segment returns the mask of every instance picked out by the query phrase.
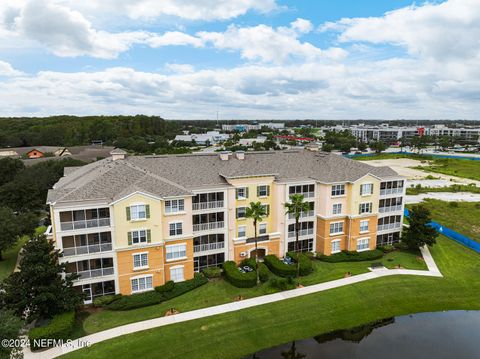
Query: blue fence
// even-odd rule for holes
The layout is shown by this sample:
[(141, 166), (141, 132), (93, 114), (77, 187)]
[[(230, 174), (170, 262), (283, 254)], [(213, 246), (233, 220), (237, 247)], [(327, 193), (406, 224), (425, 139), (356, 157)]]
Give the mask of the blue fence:
[[(445, 159), (454, 159), (465, 160), (480, 161), (480, 157), (473, 157), (457, 155), (439, 154), (425, 153), (419, 154), (422, 155), (434, 158)], [(365, 153), (367, 154), (361, 153), (363, 154), (347, 154), (343, 156), (350, 158), (367, 157), (373, 157), (377, 155), (376, 153)], [(384, 152), (381, 154), (391, 154), (418, 155), (418, 153), (411, 152), (405, 151), (397, 151), (393, 152)]]
[[(434, 228), (435, 228), (437, 232), (457, 242), (462, 244), (467, 247), (479, 253), (480, 253), (480, 243), (477, 242), (455, 231), (436, 222), (433, 221), (429, 224)], [(405, 217), (409, 217), (409, 211), (405, 207), (404, 213)]]

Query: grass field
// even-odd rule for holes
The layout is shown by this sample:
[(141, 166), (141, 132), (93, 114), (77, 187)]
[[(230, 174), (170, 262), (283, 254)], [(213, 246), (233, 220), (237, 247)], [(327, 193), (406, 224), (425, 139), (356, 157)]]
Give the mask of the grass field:
[(426, 171), (440, 173), (448, 175), (471, 179), (476, 180), (480, 180), (480, 161), (467, 160), (463, 159), (435, 159), (430, 161), (428, 166), (419, 166), (414, 168)]
[(448, 239), (441, 237), (431, 251), (445, 278), (435, 278), (408, 276), (387, 277), (257, 307), (145, 331), (106, 341), (85, 349), (68, 354), (66, 358), (107, 358), (114, 357), (118, 359), (135, 357), (154, 358), (160, 356), (165, 359), (172, 358), (238, 358), (265, 348), (339, 329), (352, 327), (383, 318), (419, 312), (461, 309), (480, 309), (478, 298), (480, 291), (480, 258), (478, 254)]
[(446, 187), (407, 187), (406, 192), (407, 195), (415, 195), (424, 193), (437, 192), (446, 192), (450, 193), (461, 192), (480, 193), (480, 187), (472, 185), (461, 185), (456, 184)]
[(426, 199), (422, 204), (426, 206), (431, 212), (433, 220), (462, 234), (467, 236), (480, 243), (480, 202), (453, 202), (455, 204), (433, 199)]
[(16, 243), (16, 245), (8, 249), (3, 252), (3, 261), (0, 261), (0, 281), (2, 281), (14, 270), (17, 259), (18, 253), (22, 247), (28, 239), (28, 237), (24, 236)]
[(410, 154), (404, 153), (406, 154), (390, 153), (380, 153), (378, 154), (362, 156), (355, 156), (350, 159), (361, 161), (377, 160), (396, 159), (407, 158), (411, 159), (420, 160), (432, 160), (433, 158), (432, 156), (419, 154)]

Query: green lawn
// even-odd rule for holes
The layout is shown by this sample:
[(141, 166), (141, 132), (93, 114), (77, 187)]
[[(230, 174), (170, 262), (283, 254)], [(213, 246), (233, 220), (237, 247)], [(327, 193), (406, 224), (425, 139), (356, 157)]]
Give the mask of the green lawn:
[[(162, 316), (172, 307), (182, 312), (232, 302), (238, 295), (246, 299), (279, 291), (266, 284), (253, 288), (236, 288), (224, 280), (218, 279), (183, 295), (160, 304), (128, 311), (113, 311), (105, 310), (94, 313), (85, 318), (83, 328), (84, 332), (89, 334), (121, 325)], [(368, 272), (368, 268), (372, 261), (343, 263), (328, 263), (313, 259), (314, 273), (300, 278), (300, 284), (305, 286), (343, 278), (347, 271), (354, 275)], [(384, 256), (380, 261), (388, 268), (393, 268), (398, 264), (405, 268), (412, 269), (428, 269), (423, 261), (417, 259), (418, 253), (395, 251)]]
[(468, 309), (480, 309), (478, 298), (480, 291), (480, 258), (478, 254), (448, 239), (441, 237), (431, 251), (445, 278), (406, 276), (385, 277), (327, 291), (235, 312), (167, 326), (120, 337), (68, 354), (67, 358), (128, 358), (135, 357), (154, 358), (160, 356), (165, 359), (170, 358), (238, 358), (261, 349), (339, 329), (352, 327), (383, 318), (417, 312)]
[(480, 161), (469, 160), (461, 159), (452, 159), (448, 158), (446, 159), (435, 159), (429, 162), (429, 166), (422, 166), (414, 167), (417, 169), (449, 175), (466, 178), (477, 180), (480, 180)]
[(379, 153), (381, 154), (370, 155), (360, 156), (356, 156), (352, 157), (352, 159), (360, 161), (378, 160), (393, 159), (409, 158), (410, 159), (420, 160), (420, 161), (433, 159), (433, 157), (428, 155), (415, 154), (411, 154), (385, 153)]
[(462, 234), (467, 236), (480, 243), (480, 202), (453, 202), (454, 204), (448, 202), (432, 199), (427, 199), (421, 203), (426, 206), (431, 212), (433, 220)]
[(452, 193), (461, 192), (480, 193), (480, 187), (473, 185), (460, 185), (457, 184), (446, 187), (407, 187), (406, 192), (407, 195), (415, 195), (423, 193), (438, 192), (450, 192)]
[(0, 282), (11, 274), (14, 269), (17, 259), (18, 253), (22, 247), (28, 239), (28, 237), (24, 236), (16, 243), (16, 245), (6, 250), (2, 253), (3, 257), (3, 261), (0, 261)]

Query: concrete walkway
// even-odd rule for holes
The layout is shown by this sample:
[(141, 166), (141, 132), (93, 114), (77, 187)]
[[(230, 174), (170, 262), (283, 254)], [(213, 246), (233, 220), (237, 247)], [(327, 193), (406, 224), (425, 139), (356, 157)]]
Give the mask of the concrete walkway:
[(82, 348), (82, 343), (88, 343), (91, 345), (120, 336), (145, 330), (182, 322), (213, 316), (219, 314), (228, 313), (265, 304), (277, 302), (288, 299), (302, 296), (369, 280), (387, 276), (398, 275), (411, 275), (435, 277), (443, 277), (426, 246), (421, 251), (428, 270), (415, 270), (379, 268), (373, 269), (368, 273), (358, 275), (291, 290), (244, 300), (211, 307), (191, 311), (170, 316), (157, 318), (138, 322), (117, 327), (83, 337), (75, 340), (67, 346), (57, 347), (40, 352), (33, 353), (27, 347), (24, 351), (24, 358), (47, 359), (54, 358), (59, 356)]

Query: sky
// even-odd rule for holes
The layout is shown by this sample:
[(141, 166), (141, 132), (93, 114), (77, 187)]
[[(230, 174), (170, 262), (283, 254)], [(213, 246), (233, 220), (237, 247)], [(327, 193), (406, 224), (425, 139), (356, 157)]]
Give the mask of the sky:
[(115, 0), (0, 0), (0, 116), (98, 115), (135, 114), (157, 115), (169, 119), (216, 119), (224, 119), (480, 119), (480, 0), (457, 0), (418, 2), (393, 0)]

